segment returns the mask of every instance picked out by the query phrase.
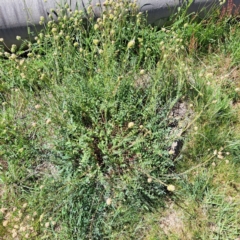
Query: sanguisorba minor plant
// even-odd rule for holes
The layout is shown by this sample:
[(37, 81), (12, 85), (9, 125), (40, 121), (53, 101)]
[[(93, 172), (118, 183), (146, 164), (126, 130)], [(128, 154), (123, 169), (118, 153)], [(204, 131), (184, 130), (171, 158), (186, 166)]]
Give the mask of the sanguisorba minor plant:
[[(162, 178), (174, 167), (172, 144), (181, 138), (181, 132), (175, 131), (168, 117), (175, 103), (179, 101), (184, 81), (178, 71), (186, 67), (177, 60), (180, 52), (184, 50), (181, 39), (171, 30), (157, 31), (145, 23), (145, 17), (136, 11), (136, 5), (127, 1), (107, 1), (101, 18), (95, 19), (91, 7), (87, 9), (88, 17), (84, 17), (81, 11), (72, 11), (67, 5), (58, 12), (58, 24), (52, 20), (47, 23), (45, 29), (35, 37), (36, 43), (28, 43), (27, 57), (21, 56), (22, 52), (13, 46), (12, 53), (2, 53), (0, 77), (1, 95), (0, 138), (1, 144), (0, 149), (1, 159), (8, 162), (8, 167), (2, 174), (3, 181), (12, 191), (5, 191), (7, 201), (3, 200), (3, 205), (11, 204), (9, 196), (14, 193), (21, 202), (28, 201), (30, 209), (37, 211), (38, 218), (34, 221), (35, 234), (51, 237), (74, 239), (102, 239), (106, 237), (117, 237), (114, 233), (124, 235), (128, 228), (138, 222), (142, 212), (160, 204), (167, 191), (174, 191), (174, 187)], [(42, 17), (40, 23), (45, 24)]]

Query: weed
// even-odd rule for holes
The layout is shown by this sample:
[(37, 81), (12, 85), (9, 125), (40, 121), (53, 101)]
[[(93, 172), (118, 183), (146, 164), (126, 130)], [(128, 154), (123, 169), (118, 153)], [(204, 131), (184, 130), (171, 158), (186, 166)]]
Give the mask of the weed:
[[(57, 10), (58, 23), (52, 18), (47, 24), (42, 17), (40, 21), (46, 28), (36, 35), (34, 43), (23, 42), (28, 49), (12, 47), (10, 52), (1, 52), (0, 89), (1, 108), (0, 123), (0, 173), (2, 185), (8, 189), (2, 192), (1, 237), (8, 239), (12, 238), (81, 239), (159, 239), (163, 236), (178, 239), (178, 235), (194, 239), (210, 236), (217, 239), (226, 236), (229, 228), (232, 236), (237, 237), (239, 230), (227, 227), (226, 212), (233, 213), (237, 205), (229, 205), (220, 193), (216, 192), (214, 171), (225, 162), (238, 164), (239, 139), (233, 131), (238, 119), (231, 105), (239, 101), (237, 87), (228, 73), (228, 81), (223, 74), (220, 82), (214, 70), (203, 64), (220, 51), (231, 56), (232, 61), (224, 71), (237, 70), (239, 51), (237, 41), (239, 34), (234, 21), (230, 23), (223, 17), (219, 20), (219, 15), (200, 21), (185, 13), (169, 26), (159, 29), (147, 25), (144, 15), (137, 12), (137, 4), (124, 1), (108, 1), (101, 18), (95, 19), (90, 5), (86, 17), (82, 11), (71, 11), (68, 6)], [(182, 213), (174, 207), (163, 216), (155, 210), (163, 207), (169, 199), (185, 209)], [(163, 224), (175, 217), (179, 218), (177, 231), (172, 231)], [(147, 219), (149, 215), (161, 221), (162, 231), (158, 230), (158, 221), (154, 221), (152, 230)], [(237, 215), (232, 214), (231, 223), (237, 224)], [(206, 220), (207, 215), (212, 216), (211, 221)], [(20, 211), (21, 217), (14, 219)], [(232, 181), (232, 185), (238, 187), (236, 182)], [(204, 59), (206, 53), (211, 57)], [(181, 217), (187, 212), (187, 217)], [(196, 224), (199, 217), (200, 223)]]

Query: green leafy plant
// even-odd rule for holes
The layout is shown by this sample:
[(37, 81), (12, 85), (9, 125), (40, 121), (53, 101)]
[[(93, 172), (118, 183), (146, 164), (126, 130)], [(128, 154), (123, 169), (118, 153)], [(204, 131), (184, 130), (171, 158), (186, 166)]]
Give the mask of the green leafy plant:
[[(0, 89), (1, 112), (0, 119), (0, 145), (1, 181), (6, 188), (2, 194), (2, 221), (1, 236), (8, 237), (31, 237), (51, 239), (141, 239), (146, 236), (141, 231), (146, 215), (165, 205), (167, 199), (176, 197), (200, 203), (210, 194), (214, 179), (202, 171), (192, 180), (190, 175), (195, 169), (216, 165), (215, 161), (232, 154), (237, 162), (238, 145), (231, 126), (238, 121), (231, 105), (232, 97), (237, 102), (237, 86), (233, 83), (214, 84), (214, 73), (199, 69), (205, 54), (223, 49), (232, 53), (235, 67), (238, 58), (237, 43), (238, 31), (232, 32), (233, 26), (223, 18), (214, 25), (217, 15), (201, 21), (180, 11), (172, 25), (159, 29), (147, 25), (144, 14), (138, 13), (136, 4), (125, 1), (112, 2), (108, 1), (101, 18), (95, 19), (90, 5), (85, 16), (83, 12), (77, 10), (73, 12), (67, 5), (57, 10), (58, 23), (53, 18), (46, 24), (40, 19), (45, 28), (42, 32), (36, 34), (34, 43), (24, 42), (28, 49), (12, 47), (11, 52), (1, 52)], [(20, 220), (28, 226), (25, 233), (17, 224)], [(11, 217), (17, 215), (19, 210), (22, 214), (18, 221)], [(173, 194), (179, 187), (181, 191), (177, 195)], [(24, 220), (28, 215), (32, 218), (28, 221)], [(179, 173), (183, 166), (188, 167)], [(200, 231), (194, 235), (202, 236)]]

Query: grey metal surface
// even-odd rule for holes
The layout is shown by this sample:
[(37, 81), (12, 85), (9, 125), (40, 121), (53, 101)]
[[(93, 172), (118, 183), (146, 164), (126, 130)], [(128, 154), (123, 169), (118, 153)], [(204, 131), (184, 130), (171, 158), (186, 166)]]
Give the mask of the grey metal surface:
[[(29, 32), (40, 30), (43, 26), (39, 24), (40, 17), (42, 16), (46, 19), (48, 19), (48, 15), (52, 9), (57, 9), (61, 5), (68, 3), (72, 10), (78, 9), (84, 10), (90, 5), (89, 0), (0, 0), (0, 38), (4, 39), (5, 44), (9, 47), (13, 44), (19, 45), (21, 42), (16, 40), (16, 36), (20, 36), (24, 39), (29, 39)], [(176, 11), (178, 7), (189, 1), (181, 0), (138, 0), (137, 3), (140, 11), (144, 12), (148, 12), (148, 22), (151, 24), (158, 24), (162, 21), (160, 20), (170, 16), (170, 14)], [(189, 9), (189, 12), (199, 12), (206, 8), (205, 14), (214, 4), (217, 7), (223, 7), (227, 5), (230, 0), (226, 0), (225, 4), (220, 6), (220, 0), (194, 0)], [(101, 8), (96, 5), (98, 3), (104, 4), (104, 0), (92, 0), (91, 3), (96, 17), (100, 16), (101, 12)], [(232, 0), (233, 4), (240, 6), (240, 0)]]

